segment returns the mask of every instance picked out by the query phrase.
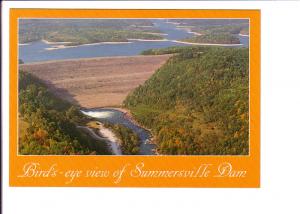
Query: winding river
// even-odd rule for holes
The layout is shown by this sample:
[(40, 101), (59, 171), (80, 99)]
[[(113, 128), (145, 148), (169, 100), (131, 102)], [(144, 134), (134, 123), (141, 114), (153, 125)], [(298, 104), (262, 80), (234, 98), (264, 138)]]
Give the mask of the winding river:
[[(28, 44), (19, 45), (19, 58), (23, 60), (26, 63), (54, 60), (70, 59), (75, 58), (83, 58), (115, 56), (132, 56), (137, 55), (146, 50), (156, 48), (163, 48), (175, 46), (187, 46), (192, 44), (180, 43), (178, 40), (194, 36), (195, 33), (189, 31), (189, 29), (181, 28), (177, 28), (176, 24), (170, 23), (163, 19), (153, 19), (154, 27), (160, 30), (163, 34), (165, 40), (155, 41), (148, 41), (130, 40), (129, 42), (116, 44), (116, 43), (95, 44), (83, 45), (74, 47), (58, 49), (52, 49), (55, 44), (49, 44), (42, 41), (33, 42)], [(155, 155), (155, 144), (149, 144), (151, 137), (151, 133), (143, 128), (137, 125), (121, 111), (110, 108), (100, 108), (98, 109), (86, 109), (82, 110), (83, 113), (102, 122), (107, 122), (113, 124), (121, 124), (133, 130), (139, 137), (141, 141), (140, 151), (140, 155)], [(240, 39), (241, 45), (236, 47), (249, 46), (249, 36), (235, 35)]]
[(107, 122), (113, 124), (120, 124), (125, 126), (135, 132), (138, 136), (141, 142), (140, 149), (140, 155), (154, 155), (155, 153), (155, 145), (149, 143), (151, 138), (151, 133), (143, 128), (137, 125), (127, 117), (125, 113), (121, 111), (115, 109), (105, 108), (101, 108), (97, 109), (90, 109), (82, 110), (82, 113), (98, 120), (101, 122)]

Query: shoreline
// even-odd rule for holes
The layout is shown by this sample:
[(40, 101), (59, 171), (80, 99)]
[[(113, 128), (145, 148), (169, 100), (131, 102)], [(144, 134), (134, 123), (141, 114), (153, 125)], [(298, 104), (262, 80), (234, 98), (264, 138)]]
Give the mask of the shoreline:
[(240, 43), (236, 44), (225, 44), (209, 43), (199, 43), (187, 42), (176, 40), (169, 40), (176, 43), (184, 44), (195, 45), (211, 46), (241, 46), (244, 45)]
[[(168, 42), (166, 41), (182, 44), (195, 45), (214, 46), (239, 46), (244, 45), (240, 43), (238, 44), (229, 44), (209, 43), (202, 43), (188, 42), (177, 40), (162, 39), (158, 40), (140, 39), (126, 39), (129, 41), (125, 42), (107, 42), (91, 43), (73, 46), (67, 46), (63, 44), (46, 48), (44, 49), (48, 51), (55, 50), (70, 48), (74, 48), (82, 46), (104, 45), (107, 44), (129, 44), (135, 42), (133, 41), (142, 42)], [(188, 29), (181, 28), (187, 31), (189, 33), (200, 36), (202, 34), (195, 32), (191, 31)], [(239, 34), (239, 36), (243, 36), (248, 37), (250, 36), (246, 35)], [(58, 44), (60, 43), (56, 43), (54, 44)], [(41, 41), (45, 42), (44, 40)]]
[(20, 43), (17, 45), (21, 46), (30, 45), (32, 43)]
[(146, 32), (146, 34), (153, 35), (169, 35), (165, 33), (160, 33), (150, 32)]
[(196, 32), (192, 31), (188, 31), (188, 33), (189, 33), (199, 36), (203, 35), (203, 34)]
[(188, 28), (180, 28), (178, 29), (183, 29), (187, 31), (187, 33), (188, 33), (199, 36), (203, 35), (203, 34), (196, 32), (192, 31), (192, 29)]
[(107, 140), (110, 145), (111, 149), (115, 156), (116, 155), (122, 155), (122, 151), (120, 145), (120, 139), (118, 138), (117, 137), (113, 131), (105, 127), (104, 126), (101, 122), (97, 122), (99, 123), (98, 130), (99, 134)]
[(166, 22), (169, 23), (176, 25), (176, 28), (182, 30), (180, 29), (187, 31), (187, 33), (193, 34), (198, 36), (203, 35), (203, 34), (196, 32), (192, 31), (192, 28), (194, 28), (194, 26), (180, 25), (182, 23), (170, 22)]
[(155, 145), (157, 144), (153, 142), (154, 138), (155, 138), (152, 132), (152, 130), (146, 127), (145, 127), (136, 121), (132, 114), (130, 110), (125, 108), (119, 107), (101, 107), (104, 109), (110, 109), (119, 111), (123, 113), (125, 118), (126, 118), (135, 125), (139, 127), (144, 129), (149, 132), (151, 137), (150, 137), (149, 141), (151, 141), (147, 144), (155, 144)]
[(146, 28), (154, 28), (154, 26), (152, 25), (140, 25), (142, 26), (137, 25), (137, 27)]
[(152, 42), (158, 42), (167, 41), (171, 41), (167, 39), (154, 40), (146, 39), (126, 39), (129, 41), (137, 41)]
[(85, 130), (89, 132), (91, 137), (97, 140), (104, 141), (110, 148), (113, 156), (114, 155), (122, 155), (122, 152), (120, 146), (119, 140), (110, 129), (105, 128), (102, 123), (98, 122), (99, 124), (99, 128), (98, 126), (97, 130), (99, 133), (99, 134), (97, 133), (91, 128), (87, 126), (77, 126), (77, 128)]
[(190, 29), (194, 27), (194, 26), (183, 25), (180, 25), (176, 26), (176, 28), (183, 29)]
[(171, 22), (173, 21), (169, 22), (171, 21), (166, 21), (166, 23), (168, 23), (176, 25), (180, 25), (182, 23), (176, 22)]
[(192, 26), (183, 26), (181, 27), (177, 26), (176, 28), (180, 30), (185, 30), (187, 33), (199, 36), (202, 35), (203, 35), (203, 34), (196, 32), (192, 31)]
[(237, 35), (244, 37), (249, 37), (249, 35), (245, 34), (241, 34), (241, 33)]
[[(81, 45), (66, 46), (66, 45), (63, 45), (62, 43), (50, 43), (50, 44), (62, 44), (62, 45), (54, 45), (54, 46), (48, 48), (45, 48), (45, 50), (58, 50), (58, 49), (66, 49), (66, 48), (76, 48), (76, 47), (80, 47), (80, 46), (93, 46), (93, 45), (102, 45), (102, 44), (105, 45), (105, 44), (128, 44), (133, 42), (98, 42), (98, 43), (87, 43), (87, 44), (81, 44)], [(69, 44), (73, 42), (64, 43), (64, 44)], [(43, 41), (44, 43), (49, 44), (49, 43), (47, 43)]]
[(94, 43), (90, 43), (79, 45), (77, 46), (90, 46), (94, 45), (109, 44), (127, 44), (132, 42), (127, 42), (129, 41), (125, 42), (102, 42)]
[(70, 46), (60, 45), (56, 45), (58, 46), (53, 46), (49, 48), (45, 48), (45, 50), (50, 50), (48, 51), (53, 50), (64, 49), (69, 48), (73, 48), (78, 46)]
[[(143, 129), (149, 133), (149, 137), (146, 141), (141, 141), (140, 148), (144, 145), (148, 145), (146, 144), (152, 145), (155, 147), (152, 151), (151, 149), (152, 155), (159, 155), (158, 151), (157, 150), (157, 145), (155, 142), (156, 137), (153, 134), (151, 130), (145, 127), (136, 121), (129, 109), (124, 108), (120, 107), (112, 107), (106, 106), (108, 107), (103, 107), (95, 108), (99, 110), (102, 109), (110, 111), (117, 111), (122, 113), (124, 118), (125, 119), (129, 121), (133, 124), (139, 128)], [(114, 146), (114, 151), (116, 151), (116, 149), (119, 149), (121, 153), (121, 142), (119, 138), (115, 134), (113, 129), (104, 127), (103, 123), (101, 122), (97, 119), (97, 123), (100, 136), (107, 138), (109, 142), (115, 143), (117, 145), (112, 145), (112, 149)], [(97, 118), (90, 115), (83, 113), (89, 117), (95, 118)], [(86, 110), (88, 109), (83, 109)]]
[(40, 40), (46, 44), (51, 44), (49, 45), (54, 44), (69, 44), (73, 42), (52, 42), (42, 39), (43, 40)]

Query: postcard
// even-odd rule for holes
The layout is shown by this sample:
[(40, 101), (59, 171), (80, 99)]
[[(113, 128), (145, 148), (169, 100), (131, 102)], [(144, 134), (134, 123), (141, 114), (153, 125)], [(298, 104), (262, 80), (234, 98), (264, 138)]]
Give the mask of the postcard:
[(27, 187), (230, 187), (260, 187), (260, 10), (114, 10), (98, 9), (92, 10), (70, 9), (10, 9), (10, 186)]

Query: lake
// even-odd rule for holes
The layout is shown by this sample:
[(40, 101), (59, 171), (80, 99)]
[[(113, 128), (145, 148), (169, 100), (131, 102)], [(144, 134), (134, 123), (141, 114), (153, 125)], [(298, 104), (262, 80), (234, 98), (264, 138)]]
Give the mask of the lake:
[[(131, 43), (113, 44), (104, 44), (84, 45), (80, 46), (61, 49), (50, 50), (46, 50), (46, 48), (50, 48), (54, 45), (47, 44), (41, 41), (34, 42), (24, 45), (19, 45), (19, 58), (23, 60), (26, 63), (45, 61), (54, 60), (71, 59), (82, 58), (101, 57), (116, 56), (132, 56), (137, 55), (146, 50), (156, 48), (163, 48), (175, 46), (188, 46), (188, 44), (184, 44), (173, 41), (192, 37), (194, 34), (188, 31), (187, 29), (177, 28), (175, 24), (169, 23), (165, 20), (157, 19), (153, 21), (154, 27), (158, 29), (162, 32), (165, 39), (170, 41), (131, 41)], [(240, 40), (242, 46), (249, 46), (249, 37), (236, 35)]]

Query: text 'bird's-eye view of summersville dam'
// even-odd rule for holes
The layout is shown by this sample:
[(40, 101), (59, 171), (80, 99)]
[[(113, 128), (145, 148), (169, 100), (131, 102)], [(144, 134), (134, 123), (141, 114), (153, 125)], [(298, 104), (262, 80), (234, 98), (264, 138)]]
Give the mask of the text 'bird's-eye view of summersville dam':
[(18, 19), (18, 155), (184, 155), (249, 155), (249, 19), (181, 19)]

